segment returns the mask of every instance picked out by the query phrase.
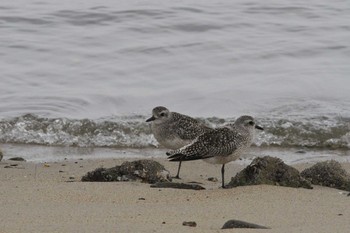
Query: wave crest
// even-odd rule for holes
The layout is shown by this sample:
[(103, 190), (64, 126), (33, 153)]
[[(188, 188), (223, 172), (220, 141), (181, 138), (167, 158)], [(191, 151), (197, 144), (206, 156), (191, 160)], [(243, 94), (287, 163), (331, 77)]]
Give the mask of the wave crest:
[[(146, 116), (142, 116), (110, 117), (96, 120), (86, 119), (50, 118), (44, 118), (31, 114), (27, 114), (19, 117), (4, 119), (0, 120), (0, 142), (5, 143), (16, 143), (61, 146), (94, 147), (139, 148), (151, 147), (157, 144), (153, 136), (148, 123), (145, 122)], [(257, 133), (255, 145), (262, 147), (272, 146), (281, 147), (296, 147), (346, 149), (350, 149), (350, 118), (334, 118), (321, 117), (317, 118), (301, 119), (296, 120), (280, 119), (258, 118), (257, 121), (265, 128), (264, 132)], [(233, 123), (234, 119), (224, 119), (214, 118), (205, 118), (199, 119), (213, 127), (217, 127), (232, 121)]]

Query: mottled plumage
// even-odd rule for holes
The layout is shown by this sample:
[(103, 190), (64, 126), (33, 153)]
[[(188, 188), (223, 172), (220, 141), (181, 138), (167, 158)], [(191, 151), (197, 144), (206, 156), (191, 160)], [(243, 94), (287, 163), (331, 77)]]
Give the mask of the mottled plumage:
[(261, 127), (256, 125), (253, 118), (250, 116), (241, 116), (236, 120), (234, 124), (229, 124), (221, 128), (218, 128), (207, 132), (201, 135), (194, 141), (190, 144), (176, 150), (167, 152), (170, 161), (184, 161), (202, 159), (208, 162), (218, 164), (222, 164), (222, 187), (224, 187), (224, 167), (226, 163), (238, 159), (242, 153), (250, 147), (254, 136), (255, 128), (263, 130)]
[[(175, 112), (171, 112), (166, 108), (161, 106), (157, 106), (152, 111), (152, 117), (146, 120), (148, 122), (152, 121), (151, 128), (154, 136), (160, 145), (168, 149), (178, 149), (184, 146), (190, 144), (194, 140), (200, 135), (213, 129), (206, 126), (197, 120), (191, 117)], [(179, 178), (179, 174), (181, 165), (181, 160), (177, 160), (180, 161), (177, 176), (175, 177)]]

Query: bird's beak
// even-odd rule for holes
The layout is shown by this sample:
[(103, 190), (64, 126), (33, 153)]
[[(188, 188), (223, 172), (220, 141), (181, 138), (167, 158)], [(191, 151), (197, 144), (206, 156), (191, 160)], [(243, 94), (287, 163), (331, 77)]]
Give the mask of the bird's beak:
[(261, 126), (257, 125), (256, 124), (255, 128), (260, 130), (264, 130)]
[(146, 122), (154, 121), (156, 119), (153, 115), (152, 117), (146, 120)]

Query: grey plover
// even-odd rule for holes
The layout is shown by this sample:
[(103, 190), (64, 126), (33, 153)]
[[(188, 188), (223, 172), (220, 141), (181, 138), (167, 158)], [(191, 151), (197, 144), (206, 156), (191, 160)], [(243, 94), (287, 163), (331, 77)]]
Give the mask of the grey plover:
[[(152, 122), (151, 127), (154, 136), (160, 145), (168, 149), (176, 150), (182, 147), (189, 144), (200, 135), (212, 129), (195, 119), (186, 115), (181, 114), (176, 112), (171, 112), (166, 108), (162, 106), (157, 106), (152, 111), (152, 117), (146, 120), (146, 122)], [(178, 159), (179, 163), (177, 174), (174, 178), (179, 178), (180, 169), (182, 160)]]
[(255, 129), (263, 130), (263, 128), (257, 125), (252, 116), (241, 116), (232, 124), (228, 124), (223, 127), (211, 130), (201, 135), (190, 144), (179, 149), (167, 152), (168, 158), (171, 161), (185, 161), (202, 159), (210, 163), (218, 164), (222, 164), (221, 172), (222, 178), (222, 187), (225, 188), (224, 181), (225, 164), (231, 161), (238, 159), (242, 153), (243, 153), (250, 147), (255, 133)]

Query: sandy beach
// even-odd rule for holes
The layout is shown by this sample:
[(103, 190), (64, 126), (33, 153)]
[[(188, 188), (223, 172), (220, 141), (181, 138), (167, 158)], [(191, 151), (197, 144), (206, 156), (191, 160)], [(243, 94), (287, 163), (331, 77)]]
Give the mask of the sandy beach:
[[(242, 116), (251, 116), (255, 121), (243, 121), (249, 129), (254, 122), (265, 130), (257, 131), (250, 149), (240, 155), (241, 160), (228, 163), (225, 168), (226, 184), (256, 158), (267, 156), (275, 157), (301, 171), (317, 163), (333, 159), (341, 164), (350, 175), (350, 50), (349, 1), (265, 1), (257, 0), (117, 1), (77, 0), (72, 1), (12, 0), (1, 0), (0, 9), (0, 71), (0, 149), (4, 155), (0, 159), (0, 233), (144, 233), (218, 233), (225, 232), (246, 233), (250, 232), (285, 233), (350, 233), (350, 192), (327, 187), (318, 186), (308, 189), (266, 185), (247, 186), (228, 189), (221, 188), (221, 165), (214, 165), (201, 161), (189, 161), (182, 164), (179, 183), (197, 182), (206, 189), (202, 190), (163, 188), (152, 188), (150, 184), (138, 182), (82, 182), (81, 178), (89, 172), (101, 167), (110, 168), (128, 161), (151, 159), (160, 163), (175, 177), (179, 163), (167, 161), (166, 153), (172, 148), (180, 148), (196, 139), (202, 132), (185, 132), (194, 124), (179, 120), (181, 127), (171, 129), (166, 123), (159, 136), (149, 120), (155, 107), (162, 106), (170, 111), (190, 116), (209, 127), (218, 128), (233, 124)], [(242, 127), (235, 127), (236, 133), (205, 135), (197, 154), (228, 154), (232, 150), (240, 151), (252, 134), (241, 133)], [(268, 227), (271, 229), (221, 229), (226, 222), (234, 219)], [(167, 144), (163, 132), (185, 134), (179, 138), (170, 136)], [(285, 173), (278, 166), (274, 176), (282, 179)], [(175, 115), (160, 111), (159, 116), (169, 117)], [(9, 161), (13, 157), (21, 157), (27, 161)], [(184, 226), (183, 222), (195, 222), (196, 226)], [(261, 171), (252, 165), (252, 170)]]
[[(0, 162), (0, 207), (0, 232), (4, 233), (23, 232), (255, 232), (259, 231), (273, 232), (347, 232), (350, 228), (350, 198), (347, 193), (340, 190), (317, 186), (312, 190), (263, 185), (225, 189), (220, 188), (220, 166), (215, 166), (201, 161), (197, 161), (184, 163), (182, 171), (183, 182), (193, 181), (200, 182), (207, 188), (201, 191), (189, 190), (150, 188), (149, 184), (133, 182), (113, 182), (109, 183), (93, 182), (80, 182), (81, 176), (98, 167), (110, 167), (121, 164), (125, 159), (81, 160), (77, 159), (46, 164), (42, 163), (20, 162), (5, 160)], [(267, 230), (249, 229), (238, 229), (220, 230), (224, 223), (231, 219), (236, 219), (271, 227)], [(226, 179), (234, 175), (244, 167), (231, 162), (227, 167)], [(157, 158), (173, 175), (176, 171), (177, 163), (168, 162), (164, 159)], [(198, 223), (196, 227), (182, 226), (183, 221), (194, 221)], [(313, 164), (300, 164), (295, 167), (300, 170)], [(208, 177), (218, 177), (219, 181), (215, 182), (208, 181)], [(342, 163), (343, 167), (349, 172), (350, 164)], [(12, 164), (19, 164), (13, 168), (3, 168)]]

